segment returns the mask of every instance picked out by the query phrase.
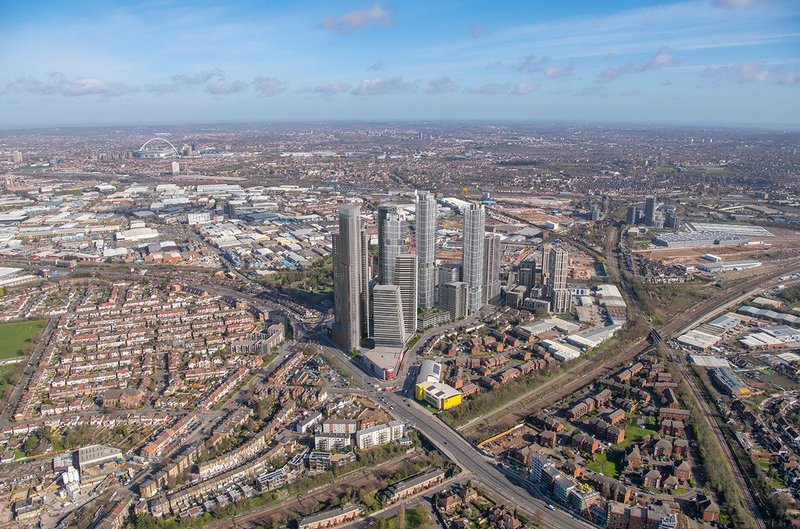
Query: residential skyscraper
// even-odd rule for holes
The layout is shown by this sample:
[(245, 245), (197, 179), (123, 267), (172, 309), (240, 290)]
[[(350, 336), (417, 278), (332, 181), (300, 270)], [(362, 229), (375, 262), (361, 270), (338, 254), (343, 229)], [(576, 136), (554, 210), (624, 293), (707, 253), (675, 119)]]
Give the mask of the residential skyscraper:
[(436, 299), (438, 304), (441, 305), (442, 301), (442, 286), (451, 282), (458, 282), (462, 281), (462, 277), (463, 265), (460, 263), (446, 263), (437, 268), (437, 281)]
[(485, 212), (483, 204), (468, 204), (464, 211), (463, 244), (463, 277), (468, 286), (467, 301), (467, 314), (476, 313), (483, 305), (482, 287), (483, 279), (483, 258), (485, 227)]
[(678, 230), (680, 227), (680, 220), (678, 216), (677, 216), (675, 212), (667, 212), (666, 217), (664, 223), (664, 227), (675, 230)]
[(548, 293), (551, 300), (551, 304), (553, 312), (560, 313), (569, 311), (571, 308), (571, 294), (567, 286), (567, 282), (569, 255), (565, 249), (558, 247), (549, 250), (548, 275)]
[(378, 281), (381, 284), (392, 284), (394, 280), (394, 269), (396, 257), (402, 252), (402, 224), (395, 204), (380, 204), (378, 208)]
[(236, 206), (232, 203), (228, 202), (224, 204), (223, 209), (224, 214), (230, 219), (233, 220), (238, 219), (238, 215), (236, 210)]
[(360, 206), (350, 205), (339, 208), (339, 231), (333, 235), (334, 311), (333, 338), (343, 350), (349, 351), (360, 347), (361, 338), (368, 328), (365, 324), (369, 316), (368, 293), (365, 289), (368, 281), (368, 263), (364, 263), (366, 252), (363, 247), (366, 239), (366, 233), (362, 228), (360, 216)]
[(417, 275), (418, 271), (417, 256), (414, 254), (401, 254), (397, 256), (394, 271), (394, 284), (400, 288), (401, 300), (403, 311), (404, 325), (406, 332), (406, 339), (408, 339), (416, 333), (417, 327), (418, 287), (418, 279)]
[(537, 265), (536, 260), (525, 260), (520, 263), (517, 283), (526, 287), (526, 294), (535, 285)]
[(361, 282), (360, 292), (361, 300), (361, 315), (362, 335), (369, 335), (370, 303), (370, 294), (369, 283), (372, 276), (369, 254), (369, 235), (362, 222), (361, 231), (361, 243), (360, 247), (361, 255), (360, 261), (361, 267), (361, 274), (360, 278)]
[(450, 313), (451, 319), (454, 321), (466, 316), (467, 312), (467, 284), (463, 282), (451, 282), (440, 285), (440, 303), (442, 308)]
[(540, 273), (539, 283), (549, 289), (550, 279), (550, 271), (549, 267), (551, 248), (549, 245), (544, 245), (542, 248), (541, 260), (541, 264), (538, 268)]
[(637, 206), (633, 205), (628, 207), (626, 213), (626, 224), (631, 225), (635, 225), (637, 220), (638, 215), (638, 211)]
[(373, 296), (373, 337), (376, 347), (404, 347), (406, 340), (406, 336), (400, 286), (396, 285), (375, 285), (372, 292)]
[(645, 201), (644, 212), (644, 221), (647, 226), (654, 226), (656, 219), (655, 220), (656, 207), (656, 198), (652, 196), (648, 196)]
[(433, 308), (435, 300), (435, 257), (437, 222), (437, 205), (434, 194), (426, 191), (418, 194), (416, 198), (416, 225), (415, 229), (416, 237), (416, 249), (418, 261), (419, 298), (417, 303), (422, 310)]
[(463, 266), (461, 263), (445, 263), (438, 268), (438, 282), (440, 286), (450, 282), (458, 282), (462, 280)]
[(483, 303), (495, 303), (499, 301), (501, 287), (500, 280), (501, 250), (501, 242), (499, 236), (492, 234), (486, 234), (484, 238), (483, 281), (482, 289)]

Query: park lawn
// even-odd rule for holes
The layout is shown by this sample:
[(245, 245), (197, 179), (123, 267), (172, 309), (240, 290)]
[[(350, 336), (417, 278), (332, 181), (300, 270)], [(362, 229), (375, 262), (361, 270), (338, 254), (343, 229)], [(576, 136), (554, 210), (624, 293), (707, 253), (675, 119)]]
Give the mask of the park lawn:
[(32, 320), (26, 321), (0, 324), (0, 359), (5, 359), (23, 355), (33, 348), (32, 342), (41, 332), (45, 326), (46, 320)]
[[(419, 506), (405, 511), (404, 520), (404, 525), (405, 529), (424, 529), (428, 527), (434, 527), (430, 514), (426, 511), (424, 507)], [(396, 515), (380, 521), (377, 526), (378, 529), (396, 529), (398, 526)]]
[(639, 444), (644, 437), (648, 435), (652, 436), (656, 431), (654, 425), (651, 425), (651, 428), (641, 427), (635, 424), (633, 419), (626, 424), (624, 429), (625, 433), (625, 440), (612, 446), (616, 450), (626, 450), (631, 444)]
[(617, 463), (609, 459), (609, 454), (604, 452), (605, 453), (600, 453), (595, 456), (594, 460), (586, 465), (588, 469), (612, 478), (616, 478), (618, 474)]
[(626, 440), (636, 441), (634, 442), (638, 443), (643, 438), (648, 435), (652, 436), (655, 432), (655, 430), (641, 427), (636, 424), (632, 421), (625, 425), (625, 436)]

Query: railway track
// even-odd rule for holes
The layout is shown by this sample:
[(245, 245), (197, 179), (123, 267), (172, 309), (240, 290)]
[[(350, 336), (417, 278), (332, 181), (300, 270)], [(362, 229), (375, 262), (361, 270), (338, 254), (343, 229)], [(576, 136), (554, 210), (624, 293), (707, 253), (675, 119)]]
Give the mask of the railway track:
[[(458, 430), (466, 435), (479, 429), (483, 434), (505, 429), (509, 426), (523, 421), (526, 417), (547, 407), (590, 384), (632, 360), (653, 344), (649, 336), (635, 342), (611, 360), (592, 367), (586, 372), (587, 365), (591, 366), (596, 361), (591, 359), (579, 364), (505, 406), (465, 424)], [(721, 297), (714, 297), (696, 305), (688, 312), (674, 317), (656, 332), (661, 336), (669, 338), (683, 333), (700, 319), (706, 319), (729, 308), (733, 304), (749, 297), (766, 283), (790, 272), (800, 265), (800, 258), (774, 265), (754, 276), (746, 282), (738, 285)], [(632, 309), (641, 312), (634, 302)]]

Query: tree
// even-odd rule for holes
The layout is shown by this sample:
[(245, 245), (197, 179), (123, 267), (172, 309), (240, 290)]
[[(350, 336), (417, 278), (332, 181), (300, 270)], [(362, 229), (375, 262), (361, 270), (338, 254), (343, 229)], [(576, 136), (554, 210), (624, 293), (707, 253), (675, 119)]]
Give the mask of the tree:
[(33, 455), (34, 451), (39, 445), (39, 439), (38, 435), (34, 434), (29, 434), (26, 438), (23, 444), (23, 451), (27, 456)]

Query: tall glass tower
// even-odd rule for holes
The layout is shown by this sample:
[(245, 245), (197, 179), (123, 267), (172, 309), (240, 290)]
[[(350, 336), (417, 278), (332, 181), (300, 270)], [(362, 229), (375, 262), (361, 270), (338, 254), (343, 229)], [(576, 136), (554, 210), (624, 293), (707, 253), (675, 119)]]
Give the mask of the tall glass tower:
[(393, 284), (394, 280), (394, 270), (396, 258), (402, 251), (402, 224), (395, 204), (380, 204), (378, 208), (378, 281), (381, 285)]
[(483, 270), (484, 262), (483, 256), (484, 248), (485, 222), (485, 212), (483, 204), (469, 204), (464, 211), (463, 246), (463, 279), (467, 286), (467, 314), (476, 313), (483, 305), (482, 285), (484, 278)]
[(437, 204), (433, 193), (425, 191), (418, 194), (416, 198), (416, 249), (418, 260), (419, 308), (425, 310), (433, 307), (435, 300), (435, 257), (437, 222)]
[(365, 261), (367, 254), (364, 246), (367, 241), (365, 230), (363, 230), (360, 215), (360, 207), (356, 205), (347, 205), (339, 209), (339, 231), (333, 235), (334, 295), (334, 304), (335, 318), (333, 328), (333, 337), (343, 350), (350, 351), (360, 347), (361, 338), (369, 328), (364, 324), (368, 321), (369, 309), (368, 283), (369, 267)]

